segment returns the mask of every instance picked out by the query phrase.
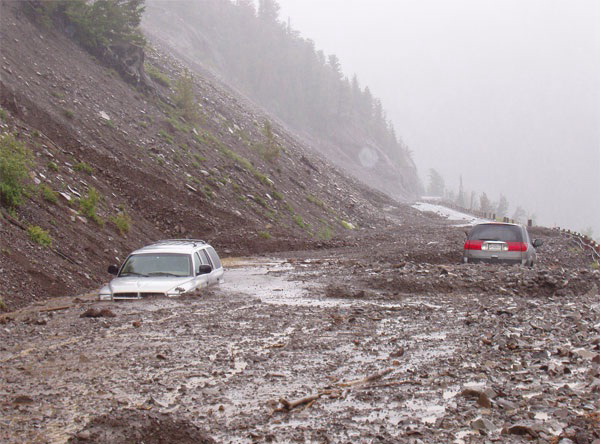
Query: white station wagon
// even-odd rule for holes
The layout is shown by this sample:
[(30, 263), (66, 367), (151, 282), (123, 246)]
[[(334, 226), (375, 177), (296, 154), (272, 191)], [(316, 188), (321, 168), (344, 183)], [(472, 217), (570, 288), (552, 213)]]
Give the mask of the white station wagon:
[(122, 300), (139, 299), (150, 296), (165, 296), (172, 297), (196, 291), (201, 288), (223, 282), (224, 271), (219, 257), (214, 248), (202, 240), (188, 239), (171, 239), (159, 241), (132, 252), (120, 268), (115, 265), (108, 266), (108, 272), (117, 276), (108, 284), (99, 290), (99, 300)]

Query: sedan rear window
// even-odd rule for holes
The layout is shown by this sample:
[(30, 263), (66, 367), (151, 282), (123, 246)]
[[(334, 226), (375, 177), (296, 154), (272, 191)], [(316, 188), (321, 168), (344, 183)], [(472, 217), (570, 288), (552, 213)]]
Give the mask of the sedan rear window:
[(485, 224), (474, 227), (467, 238), (470, 240), (494, 241), (515, 242), (523, 242), (521, 231), (519, 226), (506, 225)]
[(172, 276), (183, 277), (191, 275), (191, 270), (190, 255), (184, 254), (162, 253), (149, 253), (147, 254), (140, 254), (132, 255), (128, 258), (123, 267), (119, 276), (137, 275), (140, 276)]

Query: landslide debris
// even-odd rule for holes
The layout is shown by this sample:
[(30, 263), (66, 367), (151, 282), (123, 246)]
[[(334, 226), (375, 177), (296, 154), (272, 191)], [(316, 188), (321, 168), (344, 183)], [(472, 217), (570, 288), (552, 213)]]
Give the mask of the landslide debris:
[[(106, 266), (123, 261), (127, 253), (157, 239), (190, 237), (208, 240), (223, 256), (342, 245), (349, 231), (341, 222), (345, 221), (360, 229), (382, 226), (388, 223), (377, 208), (395, 203), (381, 193), (375, 192), (338, 171), (280, 126), (276, 121), (210, 75), (192, 74), (188, 65), (158, 48), (147, 47), (144, 66), (153, 74), (153, 91), (138, 90), (79, 46), (63, 28), (33, 21), (23, 9), (26, 2), (2, 0), (0, 4), (1, 59), (0, 64), (0, 132), (10, 133), (32, 153), (33, 163), (26, 173), (27, 200), (13, 209), (0, 208), (0, 271), (9, 278), (0, 280), (1, 309), (13, 309), (44, 298), (78, 294), (98, 287), (107, 279)], [(192, 80), (187, 89), (194, 111), (190, 117), (174, 100), (186, 79)], [(32, 228), (45, 235), (44, 247), (29, 234)]]
[(90, 421), (82, 430), (76, 433), (75, 437), (70, 438), (68, 442), (74, 444), (129, 444), (134, 443), (157, 444), (173, 443), (184, 444), (213, 444), (217, 443), (200, 428), (189, 421), (167, 414), (155, 412), (146, 412), (127, 409), (119, 409), (109, 413), (99, 416)]

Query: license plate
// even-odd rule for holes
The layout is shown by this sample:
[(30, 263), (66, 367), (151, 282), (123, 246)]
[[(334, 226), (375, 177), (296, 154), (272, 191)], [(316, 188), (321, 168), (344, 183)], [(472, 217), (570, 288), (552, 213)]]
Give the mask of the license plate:
[(488, 244), (488, 250), (497, 251), (501, 251), (502, 249), (502, 245), (500, 244)]

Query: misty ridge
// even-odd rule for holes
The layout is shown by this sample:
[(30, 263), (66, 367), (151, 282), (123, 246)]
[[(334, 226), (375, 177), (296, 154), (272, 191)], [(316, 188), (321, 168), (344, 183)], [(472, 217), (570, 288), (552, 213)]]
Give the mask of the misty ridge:
[(312, 146), (332, 161), (366, 182), (400, 200), (411, 200), (421, 193), (422, 189), (409, 148), (396, 133), (393, 124), (387, 117), (380, 100), (373, 96), (368, 86), (362, 87), (356, 75), (350, 79), (343, 75), (338, 56), (316, 49), (314, 42), (305, 38), (279, 18), (279, 4), (273, 0), (262, 0), (256, 9), (253, 0), (188, 0), (176, 1), (148, 0), (142, 26), (147, 35), (171, 46), (185, 59), (208, 67), (296, 131), (309, 138)]
[[(291, 25), (292, 17), (286, 21), (281, 17), (279, 3), (274, 0), (238, 0), (189, 0), (173, 2), (157, 0), (148, 0), (142, 24), (145, 34), (174, 48), (180, 56), (210, 69), (307, 139), (309, 145), (356, 177), (399, 200), (415, 200), (419, 195), (427, 194), (467, 209), (492, 214), (499, 218), (507, 217), (523, 223), (530, 219), (535, 223), (551, 224), (550, 211), (547, 204), (541, 221), (536, 209), (529, 207), (533, 198), (530, 194), (523, 202), (518, 199), (513, 182), (499, 185), (495, 194), (459, 176), (447, 176), (426, 164), (418, 166), (426, 174), (420, 180), (411, 150), (396, 131), (380, 100), (373, 95), (369, 86), (361, 86), (357, 75), (345, 76), (339, 58), (334, 54), (327, 55), (309, 38), (305, 38)], [(441, 146), (436, 165), (444, 158), (453, 166), (463, 155), (460, 150), (449, 152)], [(599, 235), (586, 218), (573, 225), (590, 236)], [(530, 175), (526, 169), (518, 169), (518, 176), (520, 181)], [(431, 131), (444, 132), (432, 123)]]

